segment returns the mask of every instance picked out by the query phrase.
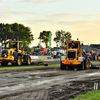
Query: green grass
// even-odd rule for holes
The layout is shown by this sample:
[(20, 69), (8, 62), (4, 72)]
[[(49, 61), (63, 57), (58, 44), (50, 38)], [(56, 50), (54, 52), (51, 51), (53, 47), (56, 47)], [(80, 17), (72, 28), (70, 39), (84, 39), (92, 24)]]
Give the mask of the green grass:
[(68, 99), (71, 100), (100, 100), (100, 90), (97, 90), (95, 94), (94, 95), (94, 90), (92, 91), (90, 91), (83, 95), (83, 94), (78, 95), (77, 97), (73, 99)]
[(36, 68), (49, 67), (60, 66), (60, 64), (53, 64), (55, 65), (50, 65), (46, 66), (42, 65), (36, 66), (16, 66), (8, 67), (10, 66), (6, 67), (1, 67), (0, 70), (4, 70), (7, 69), (5, 70), (10, 69), (16, 69), (29, 68)]
[(96, 61), (98, 62), (92, 62), (92, 64), (100, 64), (100, 61)]

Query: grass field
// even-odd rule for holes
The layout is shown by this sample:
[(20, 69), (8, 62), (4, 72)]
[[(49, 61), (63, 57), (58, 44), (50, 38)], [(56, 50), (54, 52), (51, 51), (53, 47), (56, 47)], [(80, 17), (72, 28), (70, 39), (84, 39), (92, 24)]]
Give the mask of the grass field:
[(78, 95), (77, 97), (73, 99), (68, 99), (71, 100), (100, 100), (100, 90), (97, 90), (95, 94), (94, 95), (94, 91), (90, 91), (83, 95), (83, 94)]
[(16, 66), (8, 67), (10, 66), (6, 67), (0, 67), (0, 70), (11, 69), (16, 69), (29, 68), (36, 68), (47, 67), (51, 67), (60, 66), (60, 64), (53, 64), (55, 65), (50, 65), (46, 66), (42, 65), (36, 66)]
[(92, 62), (92, 64), (100, 64), (100, 61), (94, 61), (96, 62)]

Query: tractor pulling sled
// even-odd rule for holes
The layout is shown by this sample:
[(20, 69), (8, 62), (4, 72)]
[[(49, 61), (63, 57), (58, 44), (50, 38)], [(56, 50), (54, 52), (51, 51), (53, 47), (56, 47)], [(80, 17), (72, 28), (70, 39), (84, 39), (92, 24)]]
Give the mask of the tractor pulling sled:
[(88, 69), (92, 66), (91, 62), (89, 58), (86, 54), (84, 50), (81, 49), (81, 46), (83, 46), (83, 42), (82, 44), (81, 42), (77, 40), (77, 41), (68, 40), (67, 45), (66, 52), (66, 56), (61, 56), (60, 61), (60, 68), (62, 69), (66, 69), (66, 67), (69, 69), (78, 68), (80, 70)]

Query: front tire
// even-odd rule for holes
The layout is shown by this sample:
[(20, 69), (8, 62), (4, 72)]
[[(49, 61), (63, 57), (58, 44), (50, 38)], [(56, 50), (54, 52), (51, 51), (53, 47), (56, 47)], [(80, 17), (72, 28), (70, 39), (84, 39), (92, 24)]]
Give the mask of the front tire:
[(2, 67), (3, 66), (7, 66), (8, 64), (8, 62), (1, 62)]
[(16, 65), (19, 66), (23, 63), (22, 62), (21, 56), (18, 56), (17, 58)]
[(79, 65), (79, 70), (84, 70), (84, 61), (80, 64), (82, 65)]
[(61, 70), (66, 69), (66, 65), (64, 65), (61, 61), (60, 65), (60, 69), (63, 69)]

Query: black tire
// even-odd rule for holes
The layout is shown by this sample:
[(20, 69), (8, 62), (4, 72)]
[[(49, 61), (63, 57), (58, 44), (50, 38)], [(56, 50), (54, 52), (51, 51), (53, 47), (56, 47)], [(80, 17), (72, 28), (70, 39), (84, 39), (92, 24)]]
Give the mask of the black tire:
[(12, 63), (12, 66), (15, 66), (16, 64), (17, 63)]
[(31, 64), (31, 59), (32, 58), (28, 57), (27, 58), (26, 64), (29, 65)]
[(74, 68), (75, 67), (69, 66), (67, 66), (68, 70), (73, 70)]
[(90, 59), (88, 58), (86, 58), (85, 63), (85, 67), (84, 65), (85, 69), (89, 69), (90, 67)]
[(8, 62), (1, 62), (2, 67), (3, 66), (7, 66), (8, 64)]
[(64, 65), (61, 61), (60, 65), (60, 69), (63, 69), (61, 70), (66, 69), (66, 65)]
[(16, 61), (16, 65), (19, 66), (22, 64), (22, 60), (21, 56), (18, 56)]
[(80, 64), (78, 69), (80, 70), (84, 70), (84, 60), (81, 64), (81, 66)]

